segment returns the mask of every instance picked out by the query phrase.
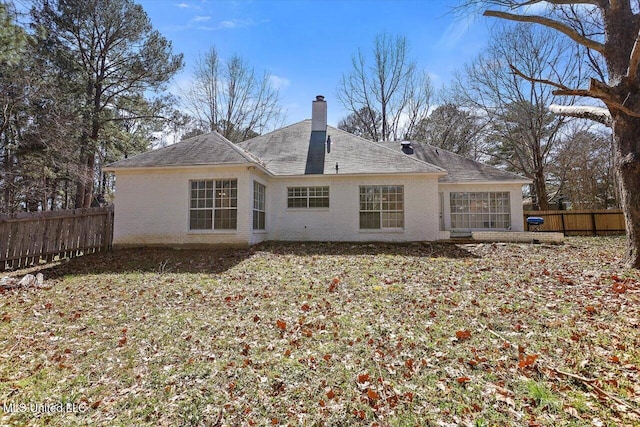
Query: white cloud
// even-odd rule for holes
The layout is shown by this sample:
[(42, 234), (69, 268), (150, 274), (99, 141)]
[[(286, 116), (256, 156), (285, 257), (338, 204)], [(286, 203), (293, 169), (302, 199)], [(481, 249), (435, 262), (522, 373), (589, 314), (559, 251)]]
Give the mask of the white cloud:
[(289, 86), (291, 81), (285, 78), (274, 75), (269, 75), (269, 80), (272, 86), (276, 89), (283, 89)]
[(244, 28), (256, 25), (260, 23), (268, 22), (268, 20), (264, 20), (257, 22), (251, 19), (233, 19), (229, 20), (224, 20), (219, 22), (215, 25), (203, 26), (197, 28), (201, 30), (211, 31), (228, 30), (233, 29)]
[(445, 48), (451, 49), (455, 47), (462, 37), (468, 33), (469, 29), (473, 22), (475, 18), (471, 16), (467, 16), (461, 19), (455, 19), (451, 22), (438, 42), (438, 46), (439, 45)]
[(232, 29), (238, 27), (240, 21), (236, 20), (227, 21), (229, 20), (226, 21), (221, 21), (218, 25), (219, 29)]
[(197, 17), (193, 18), (193, 22), (202, 22), (209, 21), (211, 18), (211, 16), (195, 16)]
[(184, 9), (191, 9), (200, 10), (201, 8), (200, 6), (192, 3), (182, 2), (178, 3), (175, 3), (174, 5), (179, 8)]

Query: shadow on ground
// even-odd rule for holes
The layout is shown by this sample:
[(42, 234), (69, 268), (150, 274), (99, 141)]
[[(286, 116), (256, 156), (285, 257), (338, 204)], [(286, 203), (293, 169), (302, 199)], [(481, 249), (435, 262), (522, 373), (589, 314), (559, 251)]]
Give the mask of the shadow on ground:
[(90, 254), (50, 264), (46, 264), (8, 273), (13, 277), (21, 274), (41, 272), (48, 279), (61, 277), (67, 275), (80, 275), (110, 273), (145, 272), (170, 273), (193, 273), (216, 274), (224, 272), (257, 253), (265, 252), (277, 255), (308, 256), (347, 256), (380, 255), (459, 259), (464, 258), (478, 258), (478, 256), (455, 244), (436, 242), (410, 243), (329, 243), (311, 242), (304, 243), (296, 242), (265, 242), (247, 249), (214, 248), (204, 249), (141, 248), (133, 249), (126, 249)]
[(226, 271), (249, 257), (254, 252), (249, 249), (182, 249), (160, 248), (139, 248), (135, 249), (126, 249), (95, 253), (64, 260), (52, 264), (39, 266), (24, 270), (14, 272), (10, 275), (40, 272), (47, 278), (57, 278), (67, 275), (76, 275), (141, 272), (150, 273), (198, 273), (217, 274)]
[(440, 257), (457, 259), (462, 258), (478, 258), (475, 254), (453, 243), (433, 242), (393, 243), (378, 242), (374, 243), (366, 242), (351, 243), (343, 242), (264, 242), (252, 248), (252, 250), (270, 252), (275, 254), (296, 255), (302, 256), (309, 255), (321, 255), (325, 256), (340, 255), (383, 255), (440, 258)]

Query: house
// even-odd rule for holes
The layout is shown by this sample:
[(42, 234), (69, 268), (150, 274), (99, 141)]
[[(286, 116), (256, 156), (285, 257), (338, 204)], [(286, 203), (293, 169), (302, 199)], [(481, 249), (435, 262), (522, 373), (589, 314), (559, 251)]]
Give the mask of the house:
[(320, 95), (312, 104), (312, 118), (235, 145), (216, 132), (194, 137), (176, 144), (113, 163), (104, 169), (116, 174), (114, 245), (119, 247), (134, 246), (195, 246), (217, 244), (245, 246), (268, 240), (311, 241), (427, 241), (450, 238), (450, 234), (475, 230), (522, 231), (522, 185), (530, 183), (526, 179), (424, 144), (416, 143), (376, 143), (327, 125), (327, 102)]

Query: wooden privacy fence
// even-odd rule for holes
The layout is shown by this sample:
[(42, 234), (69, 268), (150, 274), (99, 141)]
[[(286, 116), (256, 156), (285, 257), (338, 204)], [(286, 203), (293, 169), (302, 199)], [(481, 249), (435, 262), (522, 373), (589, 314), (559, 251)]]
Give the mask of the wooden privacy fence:
[(113, 206), (95, 208), (0, 215), (0, 270), (23, 268), (37, 263), (42, 260), (50, 261), (57, 257), (73, 257), (84, 254), (110, 249), (112, 244), (113, 226)]
[(562, 232), (566, 235), (590, 235), (595, 236), (616, 235), (625, 233), (625, 221), (621, 210), (556, 210), (552, 211), (524, 211), (524, 224), (525, 230), (531, 230), (533, 227), (527, 225), (526, 219), (529, 217), (540, 217), (544, 218), (544, 224), (539, 227), (538, 231)]

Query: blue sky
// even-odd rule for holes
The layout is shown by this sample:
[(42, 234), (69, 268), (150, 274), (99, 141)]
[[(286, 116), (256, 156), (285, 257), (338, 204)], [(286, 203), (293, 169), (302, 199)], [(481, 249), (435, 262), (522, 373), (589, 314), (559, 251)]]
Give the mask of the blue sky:
[(488, 29), (494, 22), (482, 17), (458, 18), (450, 10), (459, 0), (327, 0), (323, 1), (285, 0), (224, 1), (220, 0), (138, 0), (149, 16), (154, 27), (173, 43), (174, 51), (184, 53), (186, 67), (176, 79), (173, 89), (187, 86), (196, 57), (214, 45), (223, 59), (236, 54), (242, 56), (260, 73), (268, 71), (279, 88), (282, 104), (287, 113), (285, 124), (293, 123), (310, 117), (311, 103), (316, 95), (323, 94), (328, 102), (328, 123), (334, 125), (348, 113), (338, 102), (336, 94), (341, 76), (351, 70), (351, 57), (359, 48), (366, 52), (371, 49), (375, 35), (381, 32), (406, 36), (410, 47), (410, 56), (420, 68), (429, 73), (436, 88), (448, 83), (452, 72), (474, 58), (486, 45)]

